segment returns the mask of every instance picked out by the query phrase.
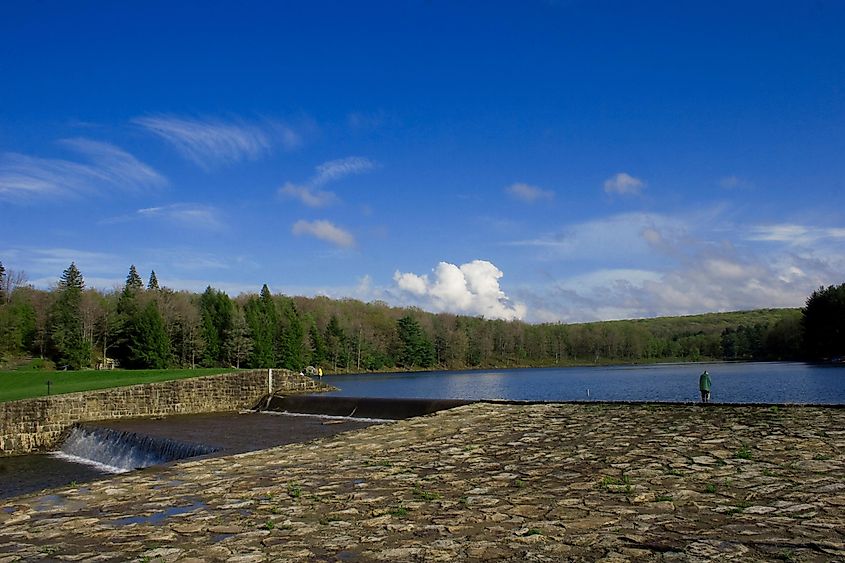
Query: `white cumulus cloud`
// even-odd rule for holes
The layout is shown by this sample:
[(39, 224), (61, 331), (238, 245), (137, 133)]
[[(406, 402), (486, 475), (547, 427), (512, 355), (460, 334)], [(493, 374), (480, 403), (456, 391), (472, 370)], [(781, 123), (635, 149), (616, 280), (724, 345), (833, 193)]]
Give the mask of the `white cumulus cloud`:
[(445, 311), (462, 314), (479, 315), (486, 318), (512, 320), (524, 318), (527, 309), (522, 303), (512, 303), (499, 285), (499, 280), (505, 275), (491, 261), (475, 260), (460, 266), (445, 262), (440, 262), (433, 271), (432, 280), (427, 276), (410, 273), (395, 272), (394, 281), (399, 289), (411, 295), (428, 307), (438, 311)]
[(609, 194), (628, 195), (639, 195), (645, 185), (643, 181), (624, 172), (620, 172), (604, 181), (604, 191)]
[(295, 223), (292, 228), (292, 233), (298, 236), (305, 235), (312, 236), (318, 239), (326, 241), (341, 247), (347, 248), (355, 246), (355, 239), (352, 234), (328, 221), (324, 220), (309, 221), (301, 220)]
[(539, 200), (552, 200), (554, 197), (554, 192), (549, 190), (545, 190), (541, 188), (524, 183), (514, 183), (506, 188), (505, 191), (513, 198), (529, 203), (533, 203)]

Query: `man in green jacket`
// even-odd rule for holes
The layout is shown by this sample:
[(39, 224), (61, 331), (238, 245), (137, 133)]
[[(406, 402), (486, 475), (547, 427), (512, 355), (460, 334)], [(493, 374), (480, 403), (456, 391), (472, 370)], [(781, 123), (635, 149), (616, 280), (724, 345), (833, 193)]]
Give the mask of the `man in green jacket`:
[(704, 404), (710, 402), (711, 380), (709, 373), (705, 370), (700, 376), (699, 382), (699, 386), (701, 395), (701, 399)]

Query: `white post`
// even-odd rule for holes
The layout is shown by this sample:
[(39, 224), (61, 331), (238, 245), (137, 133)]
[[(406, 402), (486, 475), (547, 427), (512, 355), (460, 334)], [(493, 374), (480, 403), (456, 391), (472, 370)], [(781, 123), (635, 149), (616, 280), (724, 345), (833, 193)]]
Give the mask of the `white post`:
[(268, 394), (272, 394), (273, 392), (273, 369), (269, 367), (268, 372)]

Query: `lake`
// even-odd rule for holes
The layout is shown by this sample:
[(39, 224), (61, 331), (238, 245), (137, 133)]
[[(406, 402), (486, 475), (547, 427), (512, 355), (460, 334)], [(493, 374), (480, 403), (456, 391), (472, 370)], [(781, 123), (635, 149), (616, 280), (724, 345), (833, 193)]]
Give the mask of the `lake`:
[(845, 404), (845, 366), (809, 364), (793, 362), (768, 362), (764, 363), (698, 363), (620, 366), (508, 369), (467, 371), (417, 372), (323, 376), (323, 381), (340, 389), (335, 395), (354, 397), (467, 399), (496, 399), (546, 401), (642, 401), (683, 402), (699, 400), (698, 377), (705, 368), (710, 372), (713, 385), (711, 401), (716, 402)]

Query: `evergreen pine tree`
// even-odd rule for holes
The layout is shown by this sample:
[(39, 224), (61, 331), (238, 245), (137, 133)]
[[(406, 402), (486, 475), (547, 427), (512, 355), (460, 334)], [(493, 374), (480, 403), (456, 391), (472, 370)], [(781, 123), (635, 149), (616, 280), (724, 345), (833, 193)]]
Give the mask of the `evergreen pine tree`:
[(243, 311), (236, 307), (234, 309), (231, 328), (226, 336), (226, 348), (229, 364), (234, 366), (239, 369), (241, 365), (250, 355), (253, 345), (248, 326)]
[(140, 307), (138, 301), (138, 294), (143, 285), (138, 285), (140, 278), (133, 264), (123, 291), (118, 298), (115, 324), (116, 335), (114, 346), (114, 356), (123, 366), (130, 367), (132, 362), (130, 358), (134, 327), (140, 312)]
[(170, 358), (170, 344), (163, 320), (154, 302), (150, 301), (144, 308), (139, 310), (138, 314), (131, 319), (128, 328), (129, 341), (128, 348), (127, 367), (138, 369), (163, 369), (169, 366)]
[(284, 329), (280, 336), (280, 343), (279, 366), (293, 370), (299, 370), (304, 367), (303, 348), (304, 331), (295, 306), (292, 300), (287, 299), (283, 311), (283, 315), (285, 322)]
[(201, 296), (199, 304), (202, 323), (202, 335), (205, 345), (202, 362), (207, 367), (223, 365), (227, 363), (227, 350), (225, 346), (227, 335), (231, 330), (234, 306), (225, 292), (215, 290), (210, 285)]
[(809, 358), (815, 360), (845, 357), (845, 283), (838, 286), (819, 287), (806, 301), (806, 305), (802, 310), (802, 323), (805, 331), (804, 340), (805, 352)]
[(134, 264), (130, 266), (129, 273), (127, 277), (125, 287), (125, 291), (136, 290), (144, 289), (143, 282)]
[(59, 282), (59, 289), (73, 289), (84, 290), (84, 280), (81, 273), (73, 261), (68, 268), (64, 270)]
[(326, 346), (325, 341), (318, 329), (316, 324), (313, 321), (309, 329), (309, 338), (311, 350), (311, 365), (318, 367), (324, 364), (327, 358)]
[(347, 338), (340, 324), (337, 316), (333, 314), (330, 318), (326, 328), (324, 338), (328, 360), (331, 360), (333, 368), (336, 372), (339, 365), (346, 367), (348, 363), (347, 344)]
[(263, 368), (276, 367), (277, 361), (277, 347), (278, 321), (274, 301), (267, 285), (265, 283), (258, 298), (253, 297), (247, 303), (245, 307), (246, 322), (253, 337), (253, 345), (249, 363), (251, 368)]
[(408, 368), (416, 366), (423, 367), (430, 367), (434, 362), (434, 347), (421, 327), (416, 319), (408, 314), (397, 321), (397, 333), (401, 344), (401, 348), (399, 352), (399, 363), (404, 367)]
[(147, 290), (158, 290), (160, 289), (158, 281), (154, 270), (152, 270), (149, 279), (147, 286)]
[(60, 366), (66, 366), (72, 369), (78, 369), (90, 365), (91, 351), (89, 342), (84, 338), (81, 305), (84, 280), (74, 262), (63, 273), (57, 288), (58, 296), (50, 311), (50, 347), (54, 361)]

